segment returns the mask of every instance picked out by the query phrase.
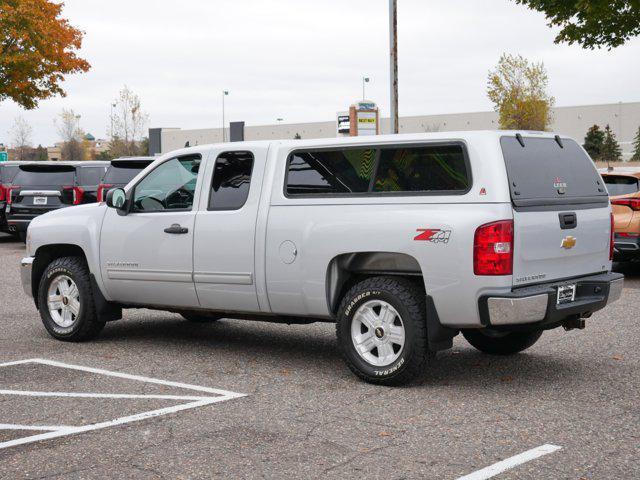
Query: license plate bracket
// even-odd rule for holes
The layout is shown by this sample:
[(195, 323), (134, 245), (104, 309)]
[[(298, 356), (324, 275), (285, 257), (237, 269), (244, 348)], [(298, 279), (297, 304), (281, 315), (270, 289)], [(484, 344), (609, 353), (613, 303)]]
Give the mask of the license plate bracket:
[(47, 205), (48, 201), (47, 197), (34, 197), (33, 202), (34, 205)]
[(576, 284), (571, 284), (573, 285), (568, 285), (558, 286), (557, 295), (557, 304), (561, 305), (573, 302), (575, 301), (576, 291)]

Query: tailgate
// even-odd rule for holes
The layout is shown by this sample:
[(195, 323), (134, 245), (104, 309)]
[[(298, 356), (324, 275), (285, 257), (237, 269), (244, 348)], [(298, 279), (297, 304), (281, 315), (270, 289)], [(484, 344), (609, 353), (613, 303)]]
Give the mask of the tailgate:
[[(515, 285), (524, 285), (580, 276), (607, 271), (609, 262), (610, 220), (610, 211), (608, 206), (594, 209), (533, 212), (514, 211), (514, 255), (513, 276)], [(562, 228), (561, 223), (563, 219), (575, 218), (576, 226), (572, 228)]]
[(606, 271), (610, 268), (609, 253), (611, 222), (611, 212), (607, 193), (602, 180), (589, 156), (573, 140), (549, 137), (525, 137), (505, 136), (500, 140), (510, 183), (511, 196), (514, 208), (514, 242), (513, 285), (524, 285), (577, 277)]

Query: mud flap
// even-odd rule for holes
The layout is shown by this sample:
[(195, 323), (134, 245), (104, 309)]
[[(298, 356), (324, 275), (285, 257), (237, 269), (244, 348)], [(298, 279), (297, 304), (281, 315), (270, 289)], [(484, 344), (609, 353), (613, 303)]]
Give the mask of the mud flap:
[(426, 314), (428, 345), (430, 351), (435, 352), (450, 349), (453, 345), (453, 338), (459, 334), (459, 330), (457, 330), (445, 327), (440, 323), (439, 317), (433, 301), (432, 297), (427, 295), (426, 302)]
[(91, 284), (97, 316), (101, 320), (107, 322), (119, 320), (122, 318), (122, 308), (116, 304), (107, 301), (103, 295), (97, 283), (93, 274), (90, 274)]

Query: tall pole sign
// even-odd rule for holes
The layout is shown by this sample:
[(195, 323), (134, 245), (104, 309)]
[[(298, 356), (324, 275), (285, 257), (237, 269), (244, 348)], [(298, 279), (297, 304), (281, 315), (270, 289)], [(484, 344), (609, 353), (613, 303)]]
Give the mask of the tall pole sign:
[(390, 41), (390, 117), (391, 133), (397, 134), (399, 132), (398, 103), (398, 62), (397, 53), (398, 49), (397, 38), (397, 0), (389, 0)]

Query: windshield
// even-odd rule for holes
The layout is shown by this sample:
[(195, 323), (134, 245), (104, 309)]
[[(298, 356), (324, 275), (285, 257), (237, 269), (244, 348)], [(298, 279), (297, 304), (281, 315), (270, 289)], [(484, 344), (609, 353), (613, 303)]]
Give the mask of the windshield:
[(28, 186), (73, 186), (75, 182), (75, 169), (72, 167), (42, 167), (36, 168), (20, 167), (19, 171), (12, 183), (21, 187)]
[(638, 179), (630, 176), (625, 176), (605, 175), (603, 178), (610, 196), (617, 196), (637, 193), (640, 188)]

